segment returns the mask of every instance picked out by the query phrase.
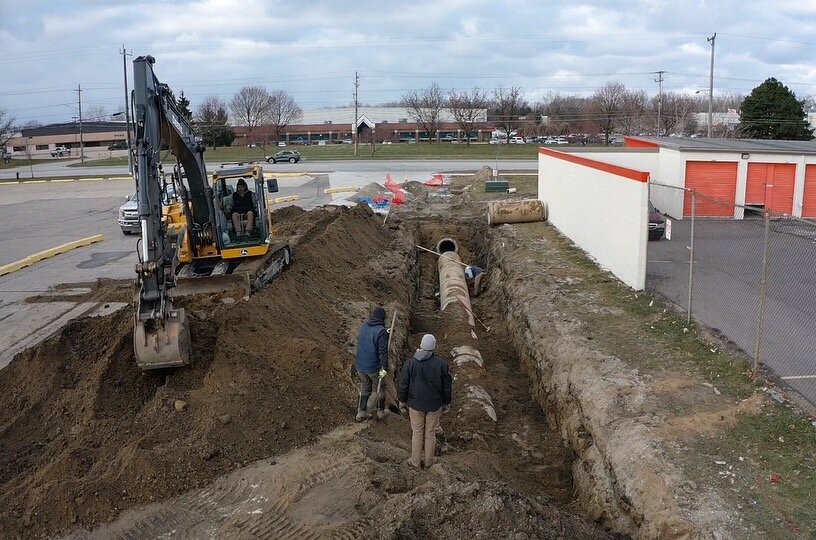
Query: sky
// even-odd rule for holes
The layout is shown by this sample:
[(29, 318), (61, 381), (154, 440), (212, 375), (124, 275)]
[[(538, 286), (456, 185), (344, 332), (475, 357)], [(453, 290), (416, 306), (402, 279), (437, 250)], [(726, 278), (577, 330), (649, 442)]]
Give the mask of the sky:
[(612, 80), (654, 96), (658, 91), (657, 71), (664, 71), (663, 91), (708, 92), (711, 47), (706, 38), (716, 33), (714, 91), (746, 93), (769, 77), (777, 77), (801, 98), (816, 94), (816, 0), (762, 2), (745, 0), (512, 1), (418, 0), (407, 2), (357, 0), (347, 1), (204, 0), (196, 1), (144, 0), (29, 1), (0, 0), (0, 106), (20, 124), (36, 120), (43, 124), (69, 122), (77, 116), (80, 86), (84, 119), (90, 113), (123, 111), (124, 93), (123, 45), (126, 52), (128, 85), (132, 89), (132, 59), (147, 54), (156, 58), (154, 69), (159, 80), (190, 99), (193, 111), (209, 95), (228, 101), (243, 86), (254, 85), (289, 92), (303, 109), (353, 105), (355, 72), (359, 74), (359, 102), (368, 105), (398, 102), (405, 93), (438, 83), (444, 91), (518, 86), (531, 104), (555, 93), (587, 95)]

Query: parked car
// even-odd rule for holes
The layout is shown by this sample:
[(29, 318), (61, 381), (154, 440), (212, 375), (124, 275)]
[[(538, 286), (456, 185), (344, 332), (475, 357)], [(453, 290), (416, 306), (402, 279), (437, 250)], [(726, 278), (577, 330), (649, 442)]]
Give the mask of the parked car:
[(65, 146), (58, 146), (51, 150), (50, 155), (53, 157), (62, 157), (68, 155), (70, 155), (70, 149)]
[(123, 141), (118, 141), (108, 146), (108, 150), (110, 151), (117, 150), (123, 150), (127, 149), (127, 142)]
[[(138, 234), (142, 231), (138, 215), (138, 205), (137, 192), (126, 197), (126, 202), (119, 208), (117, 221), (124, 235), (135, 233)], [(173, 184), (168, 183), (162, 198), (163, 205), (167, 205), (174, 201), (179, 197)]]
[(648, 204), (649, 216), (648, 228), (649, 230), (649, 241), (659, 241), (663, 236), (665, 232), (665, 219), (663, 215), (658, 212), (650, 201)]
[(512, 136), (514, 137), (510, 137), (509, 143), (512, 144), (525, 144), (525, 140), (524, 137), (520, 136)]
[(273, 163), (284, 162), (295, 163), (300, 161), (301, 157), (300, 153), (297, 151), (289, 150), (285, 150), (277, 153), (272, 156), (268, 156), (264, 159), (269, 163)]

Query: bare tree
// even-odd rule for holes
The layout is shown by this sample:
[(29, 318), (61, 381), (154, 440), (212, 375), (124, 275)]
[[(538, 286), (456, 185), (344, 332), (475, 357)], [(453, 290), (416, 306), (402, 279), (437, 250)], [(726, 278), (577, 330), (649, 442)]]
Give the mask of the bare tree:
[(234, 131), (230, 128), (228, 120), (227, 105), (223, 100), (215, 96), (209, 96), (201, 103), (197, 109), (194, 117), (196, 125), (203, 139), (205, 145), (211, 146), (214, 149), (219, 146), (227, 146), (231, 145), (235, 137)]
[(646, 112), (648, 108), (648, 98), (644, 90), (627, 90), (623, 97), (622, 111), (619, 120), (619, 131), (626, 135), (634, 135), (643, 132), (646, 119)]
[(604, 134), (605, 144), (609, 144), (610, 135), (617, 126), (622, 113), (626, 91), (625, 87), (622, 83), (616, 82), (609, 82), (604, 86), (595, 91), (591, 98), (591, 108), (594, 118), (598, 123), (601, 129)]
[(302, 111), (291, 95), (281, 90), (270, 94), (270, 100), (269, 123), (272, 124), (275, 143), (279, 141), (281, 132), (289, 125), (302, 119)]
[(108, 114), (104, 105), (100, 104), (89, 105), (83, 117), (83, 121), (98, 121), (104, 118)]
[(266, 89), (260, 86), (246, 86), (241, 88), (237, 94), (233, 97), (230, 103), (230, 110), (236, 122), (248, 128), (248, 134), (251, 139), (255, 129), (259, 126), (269, 122), (271, 116), (272, 100), (270, 95)]
[(587, 102), (586, 98), (570, 95), (550, 94), (536, 107), (540, 114), (547, 117), (544, 132), (549, 135), (561, 135), (573, 132), (593, 133), (597, 132), (597, 128), (588, 121)]
[(449, 95), (448, 101), (451, 112), (458, 126), (465, 134), (466, 141), (469, 147), (471, 133), (475, 128), (476, 124), (485, 120), (484, 110), (489, 106), (488, 94), (477, 87), (469, 91), (462, 91), (452, 90)]
[(430, 87), (424, 90), (414, 91), (402, 96), (402, 103), (408, 110), (408, 114), (418, 123), (423, 127), (424, 131), (428, 133), (430, 142), (434, 142), (436, 137), (440, 121), (440, 115), (445, 103), (445, 99), (439, 86), (435, 81)]
[[(686, 134), (692, 132), (696, 129), (696, 123), (693, 123), (691, 116), (699, 107), (697, 100), (692, 96), (675, 92), (665, 92), (662, 99), (659, 131), (657, 136), (667, 136), (673, 133)], [(654, 96), (650, 103), (652, 111), (656, 114), (659, 96)]]
[(526, 101), (523, 100), (521, 87), (516, 86), (510, 87), (499, 87), (493, 90), (493, 110), (496, 124), (503, 129), (508, 136), (519, 125), (527, 119), (522, 117), (530, 112), (530, 108)]
[(5, 109), (0, 107), (0, 151), (5, 150), (8, 142), (14, 132), (13, 127), (15, 119), (14, 116), (10, 115)]

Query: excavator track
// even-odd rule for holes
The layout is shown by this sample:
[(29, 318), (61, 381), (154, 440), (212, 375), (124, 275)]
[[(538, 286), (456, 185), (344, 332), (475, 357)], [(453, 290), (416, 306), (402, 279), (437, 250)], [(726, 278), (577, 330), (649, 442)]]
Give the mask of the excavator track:
[(264, 286), (291, 264), (292, 260), (292, 251), (287, 242), (282, 242), (271, 245), (266, 255), (232, 262), (223, 260), (211, 267), (191, 264), (184, 266), (177, 275), (176, 286), (168, 290), (171, 298), (202, 294), (216, 294), (240, 292), (247, 297)]

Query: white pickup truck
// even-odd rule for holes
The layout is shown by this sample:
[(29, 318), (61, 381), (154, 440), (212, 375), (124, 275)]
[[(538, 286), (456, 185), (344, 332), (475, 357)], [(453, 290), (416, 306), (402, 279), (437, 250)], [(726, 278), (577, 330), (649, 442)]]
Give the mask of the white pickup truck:
[(70, 155), (70, 149), (65, 146), (58, 146), (51, 150), (50, 155), (53, 157), (61, 157)]

